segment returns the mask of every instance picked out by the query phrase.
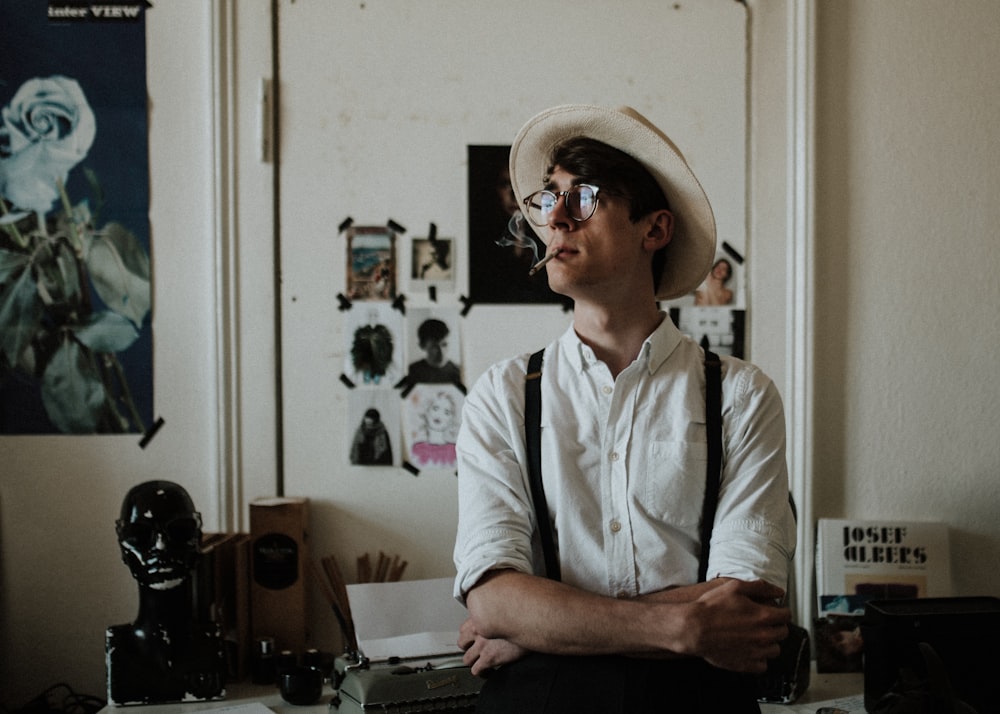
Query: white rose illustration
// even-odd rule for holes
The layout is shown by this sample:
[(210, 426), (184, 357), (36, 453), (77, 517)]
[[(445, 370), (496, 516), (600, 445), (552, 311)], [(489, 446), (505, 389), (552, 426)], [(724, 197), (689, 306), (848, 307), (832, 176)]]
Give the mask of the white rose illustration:
[(24, 83), (0, 114), (0, 194), (18, 208), (45, 214), (59, 196), (57, 182), (65, 182), (69, 171), (87, 155), (96, 134), (95, 117), (77, 80), (62, 76), (54, 76), (46, 78), (33, 78)]

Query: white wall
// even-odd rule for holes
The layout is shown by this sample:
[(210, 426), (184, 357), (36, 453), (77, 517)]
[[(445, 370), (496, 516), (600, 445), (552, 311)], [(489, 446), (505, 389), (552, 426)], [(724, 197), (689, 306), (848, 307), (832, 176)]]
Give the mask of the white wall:
[[(153, 282), (154, 412), (166, 422), (144, 450), (138, 437), (0, 436), (0, 706), (17, 708), (51, 685), (64, 681), (81, 693), (104, 697), (104, 631), (107, 626), (133, 620), (138, 604), (136, 587), (120, 557), (114, 527), (124, 494), (133, 484), (152, 479), (169, 479), (185, 486), (203, 515), (206, 531), (224, 528), (243, 517), (233, 497), (272, 494), (275, 468), (270, 243), (269, 198), (253, 194), (267, 184), (268, 170), (255, 162), (252, 142), (230, 152), (228, 137), (217, 132), (227, 100), (248, 107), (242, 138), (254, 137), (256, 81), (219, 88), (218, 75), (241, 69), (252, 77), (267, 71), (267, 2), (240, 2), (245, 40), (262, 53), (265, 65), (254, 67), (225, 40), (233, 30), (230, 3), (194, 0), (155, 3), (147, 16)], [(255, 325), (232, 324), (240, 299)], [(244, 200), (239, 217), (215, 210), (222, 196), (237, 209)], [(242, 195), (229, 194), (233, 176), (243, 170)], [(230, 263), (240, 263), (246, 294), (241, 294)], [(265, 256), (263, 275), (252, 256)], [(243, 350), (252, 355), (251, 363), (241, 365)], [(241, 231), (247, 252), (238, 251)]]
[(953, 580), (958, 594), (1000, 595), (1000, 490), (1000, 438), (1000, 382), (991, 369), (1000, 340), (1000, 243), (996, 240), (1000, 216), (1000, 146), (996, 131), (1000, 96), (995, 79), (1000, 73), (1000, 5), (990, 0), (969, 0), (944, 4), (930, 0), (851, 1), (818, 3), (817, 191), (815, 487), (815, 516), (940, 519), (952, 525)]

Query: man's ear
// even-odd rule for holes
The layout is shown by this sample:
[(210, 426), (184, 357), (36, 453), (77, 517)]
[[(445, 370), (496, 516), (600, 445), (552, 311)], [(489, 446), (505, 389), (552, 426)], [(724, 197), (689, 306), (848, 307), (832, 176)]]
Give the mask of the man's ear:
[(647, 231), (644, 240), (645, 246), (652, 252), (653, 252), (667, 245), (672, 238), (674, 226), (674, 218), (673, 213), (665, 209), (661, 209), (650, 214), (647, 219), (649, 221)]

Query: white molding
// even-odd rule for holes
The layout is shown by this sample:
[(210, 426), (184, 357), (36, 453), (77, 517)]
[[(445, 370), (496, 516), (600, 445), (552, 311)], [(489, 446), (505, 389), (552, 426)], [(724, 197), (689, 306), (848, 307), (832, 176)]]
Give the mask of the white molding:
[(276, 381), (277, 330), (275, 321), (274, 166), (261, 151), (261, 142), (270, 141), (274, 107), (261, 90), (272, 83), (271, 29), (273, 20), (271, 0), (212, 0), (210, 37), (212, 101), (212, 223), (214, 231), (215, 360), (216, 368), (217, 454), (216, 493), (219, 505), (219, 530), (247, 531), (250, 499), (278, 494), (278, 411)]
[(797, 547), (788, 598), (797, 622), (807, 627), (812, 619), (814, 552), (813, 505), (812, 501), (813, 385), (814, 135), (815, 0), (746, 0), (749, 13), (749, 96), (748, 223), (753, 282), (750, 303), (752, 358), (776, 380), (785, 401), (789, 479), (798, 514)]
[(235, 95), (235, 0), (214, 0), (211, 35), (213, 100), (212, 108), (213, 146), (213, 221), (215, 236), (215, 322), (217, 378), (217, 391), (215, 397), (217, 412), (218, 473), (216, 485), (220, 517), (219, 529), (230, 531), (239, 527), (239, 480), (237, 476), (240, 472), (240, 375), (238, 279), (235, 245), (237, 198), (236, 152), (234, 145), (238, 113)]
[(787, 292), (788, 370), (789, 417), (791, 425), (788, 446), (791, 486), (798, 508), (798, 543), (796, 565), (797, 621), (805, 626), (811, 623), (814, 583), (814, 537), (812, 491), (813, 458), (814, 312), (814, 167), (815, 143), (815, 0), (794, 0), (788, 4), (789, 54), (788, 90), (790, 99), (788, 139), (789, 143), (787, 247), (789, 288)]

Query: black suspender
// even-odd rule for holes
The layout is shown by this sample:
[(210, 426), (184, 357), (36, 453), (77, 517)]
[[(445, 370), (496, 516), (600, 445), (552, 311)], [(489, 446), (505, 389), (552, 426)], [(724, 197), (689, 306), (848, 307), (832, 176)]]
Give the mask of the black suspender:
[(541, 369), (544, 350), (540, 350), (529, 357), (525, 389), (526, 398), (525, 413), (526, 440), (531, 491), (543, 552), (547, 577), (560, 581), (560, 565), (552, 534), (552, 527), (542, 481), (541, 466), (540, 422), (541, 418)]
[(700, 530), (701, 549), (698, 582), (706, 581), (711, 537), (717, 508), (722, 466), (721, 361), (716, 354), (706, 349), (704, 359), (706, 382), (706, 419), (708, 454), (706, 473), (706, 485)]
[[(556, 580), (560, 580), (560, 567), (552, 533), (552, 527), (541, 477), (541, 446), (540, 441), (541, 421), (541, 370), (544, 349), (530, 356), (527, 370), (525, 392), (525, 428), (531, 491), (545, 562), (547, 577)], [(699, 581), (706, 580), (711, 536), (718, 500), (718, 493), (721, 479), (722, 441), (721, 397), (721, 361), (718, 356), (709, 350), (705, 350), (706, 396), (706, 415), (708, 450), (708, 459), (706, 473), (706, 486), (700, 530), (701, 548), (699, 567)]]

